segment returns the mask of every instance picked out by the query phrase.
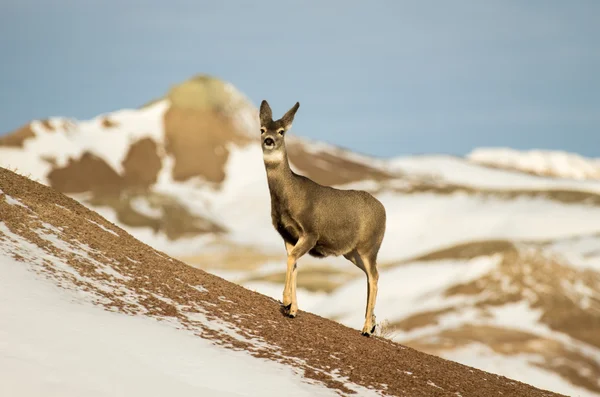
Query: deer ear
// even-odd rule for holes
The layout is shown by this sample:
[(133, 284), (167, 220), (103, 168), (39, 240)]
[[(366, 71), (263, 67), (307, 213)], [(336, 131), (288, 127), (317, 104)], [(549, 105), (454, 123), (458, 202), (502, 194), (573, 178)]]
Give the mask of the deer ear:
[(267, 101), (265, 100), (264, 99), (261, 103), (259, 115), (261, 126), (264, 126), (272, 121), (272, 111)]
[(283, 126), (286, 131), (290, 129), (291, 128), (294, 117), (300, 105), (298, 101), (281, 119)]

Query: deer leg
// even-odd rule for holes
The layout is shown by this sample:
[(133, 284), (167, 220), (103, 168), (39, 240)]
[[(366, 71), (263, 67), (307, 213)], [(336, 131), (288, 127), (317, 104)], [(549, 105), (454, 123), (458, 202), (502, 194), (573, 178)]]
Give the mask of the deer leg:
[(354, 250), (346, 254), (344, 254), (344, 257), (350, 261), (356, 266), (362, 270), (366, 273), (366, 271), (363, 263), (361, 258), (356, 250)]
[(367, 276), (367, 302), (365, 316), (365, 322), (361, 333), (365, 336), (370, 336), (375, 331), (376, 321), (374, 310), (378, 288), (378, 271), (376, 267), (376, 261), (374, 255), (359, 255), (363, 263), (365, 272)]
[(374, 308), (377, 291), (378, 272), (375, 266), (375, 260), (370, 261), (366, 260), (367, 256), (361, 255), (355, 250), (354, 250), (343, 256), (349, 260), (360, 269), (364, 271), (367, 277), (367, 300), (364, 326), (362, 332), (361, 330), (362, 335), (368, 336), (374, 332), (375, 326)]
[[(294, 262), (290, 273), (289, 266), (289, 261), (294, 245), (286, 241), (285, 243), (288, 260), (288, 269), (286, 273), (286, 280), (285, 284), (284, 293), (283, 305), (287, 315), (291, 317), (295, 317), (298, 309), (297, 303), (296, 292), (297, 262)], [(287, 290), (289, 293), (285, 294)]]
[(295, 246), (293, 246), (286, 242), (287, 258), (287, 267), (283, 297), (283, 304), (288, 316), (293, 318), (297, 315), (298, 307), (296, 294), (297, 274), (297, 260), (313, 248), (317, 240), (316, 236), (310, 235), (303, 235), (297, 242)]

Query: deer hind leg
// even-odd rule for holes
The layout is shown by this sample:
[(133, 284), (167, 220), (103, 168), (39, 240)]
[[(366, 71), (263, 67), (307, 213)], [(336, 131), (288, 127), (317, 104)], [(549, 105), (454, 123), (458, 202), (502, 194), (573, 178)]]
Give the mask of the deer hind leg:
[(306, 235), (300, 238), (294, 246), (286, 241), (287, 261), (287, 266), (284, 290), (283, 295), (283, 305), (284, 313), (293, 318), (297, 316), (298, 306), (296, 294), (297, 278), (297, 260), (314, 247), (317, 240), (316, 236)]
[(344, 257), (350, 261), (356, 266), (362, 270), (366, 273), (366, 272), (363, 261), (356, 250), (354, 250), (346, 254), (344, 254)]
[(375, 331), (376, 321), (374, 310), (378, 288), (378, 271), (376, 267), (376, 255), (371, 255), (359, 254), (356, 250), (344, 255), (344, 256), (358, 267), (364, 271), (367, 277), (367, 298), (365, 316), (365, 322), (361, 334), (365, 336), (369, 336)]

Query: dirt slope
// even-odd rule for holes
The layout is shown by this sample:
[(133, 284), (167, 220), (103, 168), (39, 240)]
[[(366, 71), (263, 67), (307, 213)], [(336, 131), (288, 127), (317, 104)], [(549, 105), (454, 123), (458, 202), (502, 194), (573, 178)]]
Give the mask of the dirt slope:
[[(11, 254), (64, 287), (84, 291), (92, 300), (108, 309), (136, 315), (143, 315), (177, 322), (180, 327), (194, 330), (197, 335), (229, 348), (246, 350), (253, 355), (283, 362), (302, 370), (307, 378), (320, 381), (344, 394), (352, 393), (344, 381), (379, 390), (385, 395), (432, 396), (553, 396), (557, 394), (536, 389), (528, 385), (429, 355), (378, 337), (365, 338), (356, 330), (302, 311), (295, 320), (282, 316), (278, 302), (173, 259), (136, 240), (127, 233), (65, 195), (0, 167), (0, 239), (4, 244), (15, 241)], [(41, 247), (48, 255), (43, 258), (25, 258), (20, 250), (19, 238)], [(57, 266), (54, 258), (61, 258), (68, 266)], [(197, 321), (200, 317), (213, 322)], [(205, 325), (217, 323), (218, 327)]]

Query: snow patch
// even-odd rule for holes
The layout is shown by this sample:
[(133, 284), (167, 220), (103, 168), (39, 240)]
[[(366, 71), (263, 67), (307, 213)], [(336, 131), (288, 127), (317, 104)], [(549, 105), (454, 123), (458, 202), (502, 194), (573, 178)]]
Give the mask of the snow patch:
[(89, 222), (97, 226), (101, 229), (114, 235), (117, 237), (119, 237), (119, 235), (115, 232), (113, 230), (109, 229), (102, 225), (96, 222), (89, 219), (87, 219)]
[(130, 202), (132, 209), (139, 213), (152, 219), (160, 219), (163, 214), (162, 210), (159, 208), (152, 207), (148, 201), (147, 197), (134, 197)]
[(600, 179), (600, 159), (594, 158), (587, 158), (577, 154), (560, 151), (540, 150), (521, 151), (508, 148), (477, 148), (468, 154), (467, 158), (471, 161), (482, 164), (503, 167), (512, 168), (523, 171), (536, 173), (564, 178), (569, 178), (578, 180), (593, 179)]
[(1, 194), (3, 195), (5, 200), (9, 205), (18, 206), (29, 209), (29, 207), (25, 205), (18, 200), (7, 194), (4, 194), (1, 190), (0, 193)]
[[(166, 395), (191, 396), (205, 395), (219, 397), (250, 396), (336, 396), (335, 391), (305, 380), (292, 368), (268, 360), (255, 358), (246, 353), (217, 347), (187, 331), (175, 329), (171, 325), (151, 319), (108, 312), (92, 305), (73, 302), (71, 293), (53, 286), (26, 270), (27, 265), (0, 254), (0, 279), (6, 283), (0, 290), (0, 371), (3, 375), (2, 395), (37, 396), (76, 396), (87, 395), (102, 396), (127, 395), (162, 396)], [(231, 375), (235, 373), (235, 382), (231, 382)]]

